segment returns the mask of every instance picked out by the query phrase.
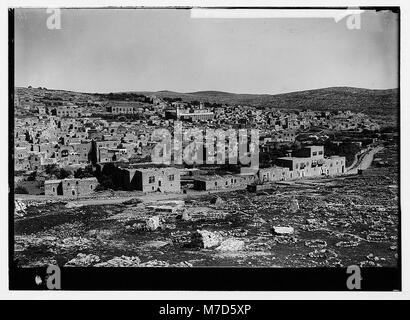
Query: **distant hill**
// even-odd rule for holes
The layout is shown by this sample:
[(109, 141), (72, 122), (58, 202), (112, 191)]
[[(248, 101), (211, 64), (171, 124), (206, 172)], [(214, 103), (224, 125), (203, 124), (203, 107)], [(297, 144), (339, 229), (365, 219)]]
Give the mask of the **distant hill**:
[(144, 91), (139, 91), (134, 93), (149, 95), (154, 95), (161, 98), (167, 97), (170, 98), (180, 98), (184, 101), (190, 102), (195, 100), (203, 102), (219, 103), (226, 104), (249, 104), (256, 105), (255, 101), (256, 102), (262, 97), (273, 97), (273, 95), (247, 94), (238, 94), (226, 92), (218, 91), (202, 91), (187, 93), (182, 93), (164, 90), (156, 92)]
[(216, 91), (201, 91), (189, 93), (181, 93), (169, 91), (149, 92), (137, 92), (142, 94), (155, 95), (159, 97), (181, 98), (184, 101), (191, 101), (196, 100), (204, 102), (207, 101), (213, 103), (254, 105), (260, 107), (267, 107), (285, 109), (301, 109), (324, 110), (350, 110), (356, 112), (363, 112), (371, 116), (397, 118), (399, 110), (398, 95), (398, 89), (393, 89), (377, 90), (348, 87), (331, 87), (327, 88), (310, 90), (271, 95), (267, 94), (238, 94)]

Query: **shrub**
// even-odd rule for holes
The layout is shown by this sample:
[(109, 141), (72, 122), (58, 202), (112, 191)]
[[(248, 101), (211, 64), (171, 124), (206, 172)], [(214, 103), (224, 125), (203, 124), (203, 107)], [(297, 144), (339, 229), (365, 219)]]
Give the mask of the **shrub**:
[(80, 168), (74, 172), (74, 177), (77, 178), (86, 178), (93, 177), (94, 175), (92, 169), (92, 167), (88, 166), (85, 169), (81, 168)]
[(35, 171), (32, 172), (32, 174), (31, 172), (27, 178), (28, 181), (35, 181), (37, 176), (37, 172)]
[(14, 193), (17, 194), (27, 194), (29, 193), (27, 189), (21, 186), (17, 186), (14, 190)]

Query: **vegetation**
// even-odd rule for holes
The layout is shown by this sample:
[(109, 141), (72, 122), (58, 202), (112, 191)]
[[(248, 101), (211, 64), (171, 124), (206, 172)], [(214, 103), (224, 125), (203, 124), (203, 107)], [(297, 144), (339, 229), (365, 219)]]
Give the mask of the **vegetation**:
[(80, 178), (78, 179), (94, 177), (94, 175), (93, 171), (92, 166), (88, 166), (83, 169), (84, 168), (80, 168), (74, 172), (74, 178)]
[(55, 179), (64, 179), (70, 176), (71, 174), (71, 172), (62, 168), (60, 168), (55, 164), (51, 164), (53, 165), (46, 165), (45, 168), (45, 172), (49, 177), (54, 176), (57, 178)]
[(104, 99), (116, 101), (128, 101), (133, 102), (131, 101), (138, 102), (151, 103), (151, 98), (148, 97), (142, 94), (130, 92), (126, 92), (122, 93), (117, 93), (101, 94), (97, 94), (98, 97)]
[(346, 167), (350, 166), (353, 162), (355, 157), (355, 154), (359, 152), (361, 149), (358, 145), (350, 143), (343, 143), (339, 145), (333, 144), (330, 141), (325, 143), (325, 156), (328, 156), (326, 157), (337, 155), (346, 157)]
[(170, 103), (175, 102), (183, 101), (182, 100), (182, 98), (178, 97), (163, 97), (163, 100)]
[(28, 181), (35, 181), (37, 177), (37, 171), (32, 171), (34, 172), (31, 172), (27, 178)]
[(14, 190), (14, 193), (17, 194), (29, 194), (28, 190), (25, 188), (21, 186), (16, 186)]

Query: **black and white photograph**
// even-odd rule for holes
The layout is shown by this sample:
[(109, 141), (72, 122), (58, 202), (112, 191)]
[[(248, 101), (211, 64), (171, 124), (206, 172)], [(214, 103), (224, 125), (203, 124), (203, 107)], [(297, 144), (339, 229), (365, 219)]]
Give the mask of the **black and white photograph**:
[(237, 290), (241, 289), (262, 290), (401, 290), (400, 126), (400, 7), (363, 7), (323, 8), (145, 7), (58, 8), (20, 7), (9, 8), (9, 211), (9, 241), (10, 289), (70, 290), (153, 289)]

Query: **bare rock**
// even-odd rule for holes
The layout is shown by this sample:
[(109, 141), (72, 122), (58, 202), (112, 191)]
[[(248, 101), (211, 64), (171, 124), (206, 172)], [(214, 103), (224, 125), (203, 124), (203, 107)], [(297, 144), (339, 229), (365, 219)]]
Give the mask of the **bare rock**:
[(244, 249), (244, 245), (245, 245), (244, 241), (235, 239), (229, 239), (222, 241), (220, 245), (215, 249), (222, 252), (231, 252), (240, 251)]
[(319, 239), (315, 239), (313, 240), (309, 240), (305, 241), (305, 246), (313, 248), (323, 248), (327, 246), (327, 242), (324, 240)]
[(224, 203), (224, 202), (220, 197), (217, 197), (213, 200), (213, 204), (217, 207), (219, 207), (223, 205)]
[(151, 260), (140, 264), (139, 267), (168, 267), (170, 266), (168, 262), (159, 260), (154, 259), (156, 260)]
[(179, 267), (177, 268), (184, 267), (192, 267), (194, 266), (190, 263), (186, 261), (178, 262), (179, 263), (170, 264), (169, 262), (155, 259), (156, 260), (151, 260), (140, 264), (139, 267)]
[(174, 263), (176, 264), (171, 264), (170, 267), (193, 267), (193, 266), (190, 262), (186, 261), (181, 261), (183, 262)]
[(153, 240), (155, 241), (151, 241), (143, 245), (142, 244), (142, 248), (152, 248), (157, 249), (170, 245), (170, 242), (168, 241)]
[(26, 211), (27, 207), (24, 203), (24, 202), (17, 200), (15, 200), (15, 214), (18, 216), (22, 217), (26, 215)]
[(99, 262), (100, 260), (101, 259), (97, 256), (92, 254), (86, 255), (88, 254), (79, 253), (76, 258), (71, 259), (70, 261), (65, 264), (65, 266), (85, 267), (91, 266)]
[(216, 247), (220, 245), (222, 241), (222, 239), (221, 235), (205, 230), (197, 230), (196, 232), (192, 234), (191, 240), (191, 244), (197, 247), (205, 248), (209, 248)]
[(282, 235), (293, 234), (294, 232), (294, 228), (292, 227), (282, 227), (276, 226), (278, 227), (273, 227), (273, 232), (278, 235)]
[(158, 216), (154, 216), (147, 219), (146, 224), (147, 229), (151, 231), (155, 231), (160, 225), (160, 217)]
[(291, 204), (290, 202), (290, 206), (289, 208), (290, 212), (295, 213), (299, 211), (300, 207), (299, 208), (299, 203), (297, 199), (292, 199)]
[(92, 243), (93, 242), (88, 239), (83, 237), (67, 237), (69, 238), (60, 239), (62, 240), (56, 243), (52, 245), (54, 245), (60, 249), (74, 249), (74, 248), (82, 250), (86, 249), (90, 247)]
[(140, 260), (138, 257), (134, 256), (128, 257), (130, 256), (124, 256), (124, 255), (120, 257), (115, 257), (105, 262), (95, 264), (94, 266), (97, 267), (135, 267), (139, 266), (140, 262)]
[(68, 208), (75, 208), (82, 207), (83, 205), (79, 203), (74, 202), (70, 202), (66, 204), (65, 207)]
[(183, 211), (181, 217), (182, 220), (186, 221), (190, 221), (192, 218), (190, 214), (186, 211)]
[(177, 216), (177, 219), (180, 219), (184, 221), (190, 221), (192, 220), (192, 216), (191, 215), (187, 210), (183, 210), (180, 215)]

